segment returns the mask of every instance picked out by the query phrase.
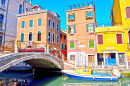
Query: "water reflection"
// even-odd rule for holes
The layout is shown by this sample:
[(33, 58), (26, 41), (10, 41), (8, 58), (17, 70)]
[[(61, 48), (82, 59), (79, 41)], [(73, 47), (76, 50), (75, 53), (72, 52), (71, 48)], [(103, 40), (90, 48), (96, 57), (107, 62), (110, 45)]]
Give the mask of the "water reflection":
[(9, 73), (4, 72), (2, 73), (0, 73), (0, 86), (130, 86), (130, 78), (123, 79), (119, 79), (119, 81), (92, 81), (80, 80), (69, 78), (66, 76), (59, 74), (61, 72), (56, 73), (58, 72), (53, 73), (55, 72), (43, 72), (39, 73), (39, 71), (34, 77), (32, 73), (21, 73), (7, 72)]

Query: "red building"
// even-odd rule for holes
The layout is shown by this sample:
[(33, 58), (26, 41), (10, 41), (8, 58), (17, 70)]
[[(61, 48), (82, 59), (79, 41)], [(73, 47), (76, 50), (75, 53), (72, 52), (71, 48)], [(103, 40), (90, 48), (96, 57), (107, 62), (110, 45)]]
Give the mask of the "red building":
[(60, 43), (61, 55), (60, 57), (65, 60), (66, 60), (67, 56), (67, 32), (63, 30), (60, 30)]

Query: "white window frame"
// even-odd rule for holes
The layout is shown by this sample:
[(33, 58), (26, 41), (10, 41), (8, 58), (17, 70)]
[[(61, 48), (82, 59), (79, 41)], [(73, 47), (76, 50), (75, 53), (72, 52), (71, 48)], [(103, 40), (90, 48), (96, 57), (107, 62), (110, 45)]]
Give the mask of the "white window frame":
[[(55, 33), (53, 33), (52, 35), (52, 43), (55, 43)], [(54, 34), (54, 42), (53, 39), (53, 34)]]
[[(61, 45), (61, 51), (62, 49), (63, 51), (62, 47)], [(63, 43), (61, 43), (62, 46)], [(63, 45), (63, 46), (64, 46), (65, 45)]]
[[(55, 22), (53, 20), (52, 25), (52, 29), (55, 30)], [(54, 27), (53, 25), (54, 22)]]
[[(51, 28), (51, 19), (48, 18), (48, 27)], [(49, 19), (50, 21), (50, 27), (49, 24)]]
[[(93, 24), (88, 24), (88, 29), (89, 31), (88, 32), (94, 32), (93, 29)], [(92, 26), (92, 30), (91, 31), (89, 30), (89, 26)]]
[(57, 24), (58, 25), (57, 30), (59, 33), (59, 25)]
[(23, 31), (20, 35), (20, 42), (21, 40), (21, 35), (23, 32), (24, 36), (24, 42), (25, 40), (25, 35)]
[(57, 44), (59, 44), (59, 40), (60, 40), (58, 33), (57, 36), (58, 37), (57, 40)]
[(29, 33), (32, 32), (32, 42), (33, 40), (33, 32), (31, 30), (28, 34), (28, 42), (29, 40)]
[(42, 42), (42, 32), (40, 30), (37, 32), (37, 40), (38, 38), (38, 32), (40, 31), (41, 33), (41, 41), (36, 40), (38, 41), (36, 42)]

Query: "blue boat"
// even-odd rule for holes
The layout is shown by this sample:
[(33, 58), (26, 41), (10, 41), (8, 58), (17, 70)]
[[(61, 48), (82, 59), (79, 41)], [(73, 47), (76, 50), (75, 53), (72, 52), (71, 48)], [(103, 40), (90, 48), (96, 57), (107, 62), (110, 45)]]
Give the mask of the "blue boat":
[(69, 77), (75, 79), (89, 80), (97, 80), (110, 81), (117, 81), (119, 77), (118, 76), (114, 76), (110, 74), (104, 73), (92, 73), (92, 75), (81, 74), (79, 73), (75, 73), (75, 71), (71, 70), (62, 70), (63, 74), (64, 74)]

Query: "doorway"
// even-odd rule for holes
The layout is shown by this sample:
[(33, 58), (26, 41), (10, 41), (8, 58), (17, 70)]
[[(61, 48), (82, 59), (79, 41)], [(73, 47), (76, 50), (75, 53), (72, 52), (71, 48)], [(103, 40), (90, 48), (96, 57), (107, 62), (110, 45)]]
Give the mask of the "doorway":
[(116, 65), (116, 54), (114, 53), (105, 53), (105, 61), (107, 66), (107, 59), (108, 61), (108, 65)]
[(91, 65), (95, 63), (95, 56), (93, 55), (88, 55), (88, 66), (91, 67), (93, 66)]

